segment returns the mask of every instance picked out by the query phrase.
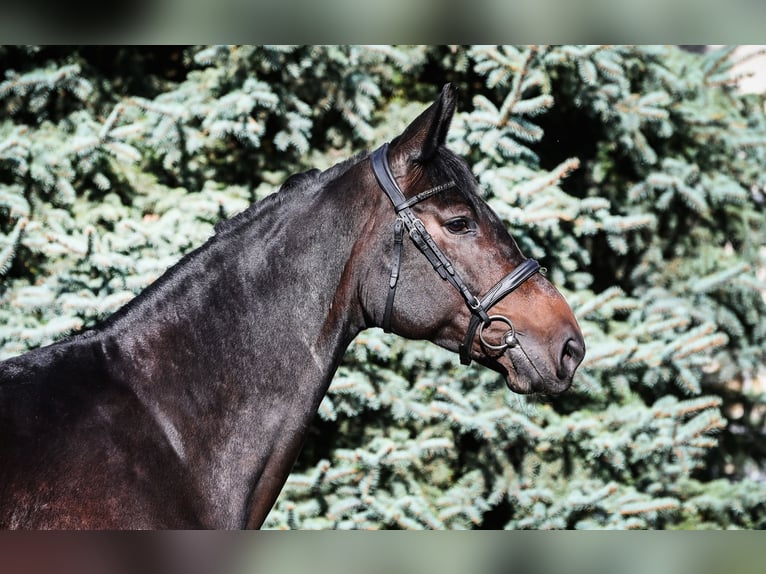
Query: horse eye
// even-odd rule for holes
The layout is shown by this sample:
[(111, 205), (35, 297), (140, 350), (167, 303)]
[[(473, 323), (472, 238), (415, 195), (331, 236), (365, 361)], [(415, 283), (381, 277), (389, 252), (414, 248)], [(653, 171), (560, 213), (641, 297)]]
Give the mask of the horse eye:
[(450, 233), (455, 234), (464, 234), (468, 232), (471, 228), (469, 223), (466, 218), (460, 217), (461, 218), (456, 218), (449, 221), (444, 224), (446, 228)]

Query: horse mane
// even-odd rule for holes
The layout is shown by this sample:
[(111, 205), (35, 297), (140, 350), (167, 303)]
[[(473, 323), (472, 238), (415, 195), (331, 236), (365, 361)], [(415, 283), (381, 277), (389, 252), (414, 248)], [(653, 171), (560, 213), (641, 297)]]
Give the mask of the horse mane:
[(244, 210), (230, 219), (221, 221), (214, 226), (216, 235), (224, 234), (254, 220), (277, 204), (283, 203), (288, 194), (313, 194), (323, 189), (330, 183), (344, 174), (355, 165), (367, 158), (369, 152), (363, 151), (323, 171), (315, 168), (289, 176), (275, 193), (269, 195)]

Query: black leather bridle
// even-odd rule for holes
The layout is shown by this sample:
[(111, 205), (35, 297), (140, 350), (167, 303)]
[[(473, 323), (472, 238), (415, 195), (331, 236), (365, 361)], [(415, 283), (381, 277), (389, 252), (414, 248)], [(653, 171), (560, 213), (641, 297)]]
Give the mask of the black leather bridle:
[[(459, 349), (461, 363), (467, 365), (471, 363), (470, 351), (478, 327), (481, 344), (486, 348), (499, 353), (518, 344), (514, 327), (510, 319), (501, 315), (489, 315), (489, 310), (502, 299), (542, 269), (535, 259), (527, 259), (497, 283), (480, 299), (474, 295), (455, 270), (449, 259), (441, 250), (411, 208), (418, 203), (439, 193), (456, 186), (454, 182), (448, 182), (423, 192), (409, 199), (405, 198), (392, 173), (387, 154), (388, 148), (387, 142), (371, 154), (372, 169), (379, 184), (391, 201), (397, 214), (394, 230), (394, 254), (383, 321), (384, 331), (389, 332), (394, 299), (399, 276), (404, 228), (419, 251), (425, 256), (442, 279), (447, 281), (460, 293), (471, 313), (471, 317), (465, 338)], [(504, 322), (510, 328), (503, 336), (499, 345), (488, 343), (484, 337), (484, 330), (494, 321)]]

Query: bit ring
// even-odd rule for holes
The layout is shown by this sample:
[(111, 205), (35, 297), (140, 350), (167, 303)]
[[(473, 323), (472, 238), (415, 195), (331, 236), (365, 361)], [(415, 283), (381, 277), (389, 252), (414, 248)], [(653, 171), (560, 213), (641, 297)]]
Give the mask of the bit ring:
[[(495, 351), (504, 351), (509, 348), (516, 346), (518, 342), (516, 335), (515, 329), (511, 321), (506, 317), (498, 315), (489, 316), (489, 321), (482, 324), (479, 330), (479, 337), (482, 344), (487, 349)], [(484, 329), (494, 321), (499, 321), (504, 323), (510, 328), (503, 336), (501, 340), (502, 345), (495, 345), (486, 341), (484, 337)]]

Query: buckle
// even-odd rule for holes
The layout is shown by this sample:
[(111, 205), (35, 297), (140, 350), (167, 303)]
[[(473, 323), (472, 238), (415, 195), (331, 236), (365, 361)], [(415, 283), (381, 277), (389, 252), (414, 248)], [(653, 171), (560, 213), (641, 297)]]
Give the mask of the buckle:
[(412, 227), (410, 227), (409, 232), (410, 238), (414, 241), (416, 241), (416, 236), (418, 238), (422, 238), (425, 231), (427, 231), (422, 221), (418, 218), (413, 218), (412, 223)]

